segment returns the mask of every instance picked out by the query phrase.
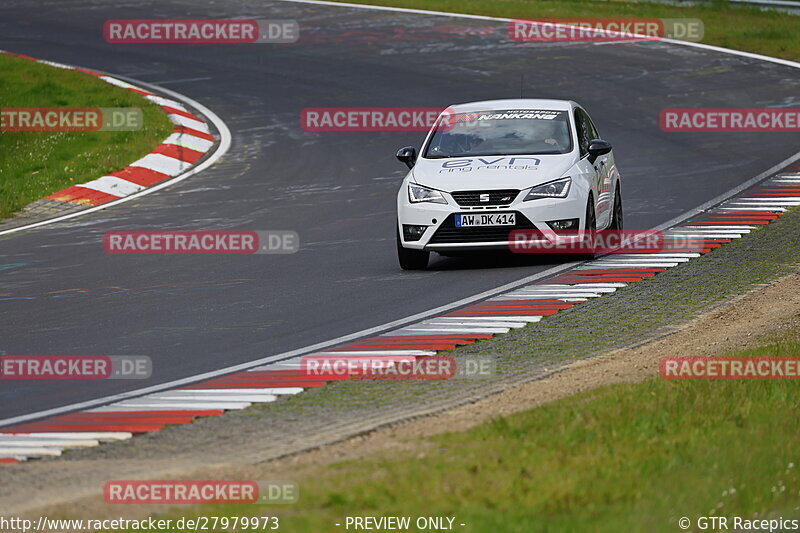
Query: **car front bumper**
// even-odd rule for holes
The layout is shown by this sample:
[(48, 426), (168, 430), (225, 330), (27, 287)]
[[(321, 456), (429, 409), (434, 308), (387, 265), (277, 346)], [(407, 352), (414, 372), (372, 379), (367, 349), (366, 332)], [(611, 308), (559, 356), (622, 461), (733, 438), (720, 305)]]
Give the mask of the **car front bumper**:
[[(550, 221), (572, 219), (579, 219), (579, 228), (585, 228), (586, 202), (578, 194), (562, 199), (541, 198), (525, 202), (520, 199), (524, 197), (521, 193), (518, 199), (507, 206), (467, 207), (460, 206), (447, 194), (448, 205), (425, 202), (411, 204), (403, 188), (398, 196), (398, 228), (404, 248), (442, 252), (476, 250), (510, 250), (513, 243), (511, 231), (524, 230), (534, 233), (541, 232), (543, 238), (553, 241), (559, 239), (546, 222)], [(516, 213), (516, 226), (503, 226), (455, 228), (455, 214), (508, 213)], [(407, 240), (403, 230), (403, 225), (425, 226), (424, 234), (417, 240)]]

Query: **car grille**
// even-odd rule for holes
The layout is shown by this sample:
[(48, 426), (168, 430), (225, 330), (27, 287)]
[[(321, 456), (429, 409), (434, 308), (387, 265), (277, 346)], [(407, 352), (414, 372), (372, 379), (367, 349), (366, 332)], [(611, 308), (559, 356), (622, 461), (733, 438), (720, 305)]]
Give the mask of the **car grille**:
[(522, 229), (538, 231), (532, 223), (519, 212), (514, 212), (516, 219), (516, 226), (505, 226), (483, 227), (479, 226), (471, 227), (455, 227), (455, 214), (450, 214), (444, 221), (431, 238), (428, 244), (463, 243), (472, 243), (489, 242), (508, 241), (510, 232), (514, 230), (518, 230)]
[[(520, 191), (511, 189), (507, 190), (473, 191), (459, 191), (451, 193), (456, 202), (462, 206), (493, 206), (508, 205), (516, 198)], [(489, 201), (480, 201), (481, 195), (485, 195), (489, 194)]]

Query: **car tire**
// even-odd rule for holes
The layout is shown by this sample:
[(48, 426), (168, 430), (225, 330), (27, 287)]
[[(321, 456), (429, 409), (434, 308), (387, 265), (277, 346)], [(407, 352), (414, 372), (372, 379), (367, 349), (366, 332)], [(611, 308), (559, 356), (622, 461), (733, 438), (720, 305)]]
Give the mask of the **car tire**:
[[(587, 204), (585, 219), (585, 226), (584, 231), (590, 232), (590, 242), (594, 242), (594, 234), (596, 231), (596, 219), (593, 199), (590, 194)], [(566, 258), (570, 261), (586, 261), (596, 258), (597, 254), (593, 252), (589, 252), (587, 253), (579, 253), (569, 254)]]
[(429, 261), (430, 252), (421, 250), (410, 249), (404, 248), (398, 230), (397, 237), (397, 253), (400, 266), (404, 270), (422, 270), (426, 269)]
[(612, 215), (612, 220), (609, 229), (616, 230), (623, 230), (623, 219), (622, 200), (619, 185), (617, 185), (616, 190)]

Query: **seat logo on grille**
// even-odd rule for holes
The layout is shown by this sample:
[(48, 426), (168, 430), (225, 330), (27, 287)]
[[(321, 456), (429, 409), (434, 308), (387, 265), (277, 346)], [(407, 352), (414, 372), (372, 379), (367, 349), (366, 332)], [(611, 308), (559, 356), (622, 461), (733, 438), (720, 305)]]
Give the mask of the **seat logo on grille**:
[(482, 202), (489, 202), (490, 200), (490, 195), (488, 194), (480, 194), (479, 197), (479, 201)]

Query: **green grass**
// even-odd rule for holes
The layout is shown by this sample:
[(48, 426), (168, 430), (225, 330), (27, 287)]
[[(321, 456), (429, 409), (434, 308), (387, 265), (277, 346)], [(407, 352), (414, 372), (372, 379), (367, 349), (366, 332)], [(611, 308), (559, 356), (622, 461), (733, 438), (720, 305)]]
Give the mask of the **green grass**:
[(98, 131), (86, 132), (0, 132), (0, 218), (7, 217), (27, 204), (71, 185), (83, 183), (121, 169), (148, 153), (169, 135), (173, 127), (162, 110), (138, 94), (109, 84), (90, 75), (58, 68), (7, 55), (0, 54), (0, 108), (15, 107), (131, 107), (143, 109), (144, 124), (140, 130), (125, 132)]
[[(319, 469), (299, 480), (300, 502), (286, 506), (207, 506), (191, 509), (174, 509), (166, 516), (280, 514), (282, 529), (295, 533), (345, 530), (334, 526), (348, 516), (455, 516), (459, 531), (472, 532), (680, 531), (676, 523), (680, 517), (723, 516), (797, 518), (800, 514), (800, 455), (797, 444), (800, 433), (800, 385), (795, 382), (761, 381), (671, 382), (655, 378), (645, 382), (604, 387), (481, 425), (467, 432), (445, 434), (420, 442), (413, 453), (394, 453), (345, 462)], [(795, 333), (776, 344), (728, 355), (745, 356), (799, 356), (800, 346)]]
[(676, 6), (664, 4), (641, 2), (574, 0), (339, 0), (348, 2), (481, 15), (517, 19), (556, 18), (697, 18), (703, 21), (705, 29), (703, 43), (748, 51), (791, 60), (800, 60), (800, 16), (791, 16), (784, 13), (763, 11), (748, 6), (730, 6), (725, 1), (716, 1), (703, 6)]

